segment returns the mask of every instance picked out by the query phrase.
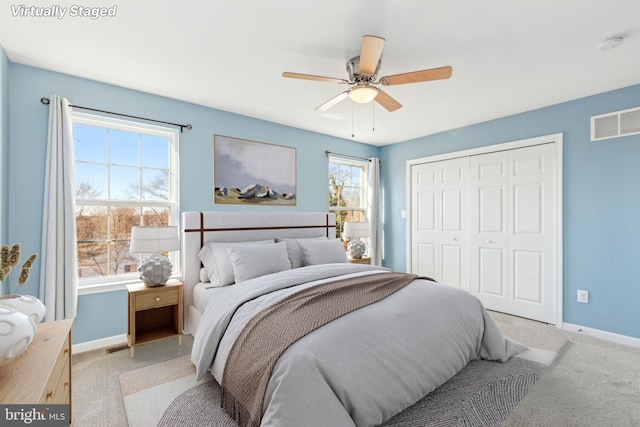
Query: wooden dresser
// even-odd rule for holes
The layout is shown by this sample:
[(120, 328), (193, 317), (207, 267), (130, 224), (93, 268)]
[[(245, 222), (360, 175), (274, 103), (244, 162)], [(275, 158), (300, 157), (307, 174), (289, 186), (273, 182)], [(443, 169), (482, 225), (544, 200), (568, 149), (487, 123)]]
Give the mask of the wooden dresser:
[(69, 420), (72, 421), (71, 408), (72, 391), (71, 386), (71, 330), (73, 319), (63, 320), (38, 324), (37, 333), (32, 343), (26, 351), (16, 359), (0, 368), (0, 402), (4, 404), (69, 404)]

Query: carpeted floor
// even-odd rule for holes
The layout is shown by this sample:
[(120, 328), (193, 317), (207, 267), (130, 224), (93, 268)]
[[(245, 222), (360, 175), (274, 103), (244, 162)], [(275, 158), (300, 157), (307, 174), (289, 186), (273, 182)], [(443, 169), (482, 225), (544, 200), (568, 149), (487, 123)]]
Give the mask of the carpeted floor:
[(136, 347), (135, 358), (131, 358), (128, 349), (107, 354), (105, 348), (72, 355), (72, 408), (75, 427), (124, 427), (128, 426), (119, 379), (121, 374), (190, 354), (193, 340), (191, 334), (183, 337), (183, 346), (178, 346), (176, 337)]
[(582, 335), (574, 334), (553, 365), (541, 378), (510, 415), (503, 425), (507, 427), (536, 427), (559, 426), (599, 427), (603, 426), (632, 427), (640, 426), (640, 349), (602, 341)]

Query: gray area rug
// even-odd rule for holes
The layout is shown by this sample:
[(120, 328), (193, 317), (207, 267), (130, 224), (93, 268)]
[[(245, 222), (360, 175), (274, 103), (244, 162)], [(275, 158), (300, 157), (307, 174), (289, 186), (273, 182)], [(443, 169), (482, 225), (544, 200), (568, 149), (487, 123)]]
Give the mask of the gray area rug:
[[(514, 357), (505, 363), (486, 361), (475, 361), (470, 363), (460, 372), (446, 383), (409, 408), (382, 424), (386, 427), (451, 426), (499, 426), (528, 391), (547, 367), (542, 364)], [(214, 380), (194, 387), (181, 394), (169, 405), (158, 425), (163, 427), (188, 426), (237, 427), (236, 423), (220, 407), (220, 388)]]

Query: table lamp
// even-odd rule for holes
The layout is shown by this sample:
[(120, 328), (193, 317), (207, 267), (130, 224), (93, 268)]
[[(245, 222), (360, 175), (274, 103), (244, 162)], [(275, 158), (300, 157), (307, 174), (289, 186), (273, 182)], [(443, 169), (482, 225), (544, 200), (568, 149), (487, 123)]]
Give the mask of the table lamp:
[(172, 269), (172, 265), (169, 259), (160, 253), (179, 249), (179, 238), (177, 226), (134, 226), (131, 231), (130, 248), (130, 253), (148, 253), (149, 255), (143, 260), (139, 264), (137, 269), (140, 274), (140, 278), (147, 287), (155, 287), (164, 285), (171, 275)]
[(367, 247), (365, 242), (359, 239), (369, 236), (369, 222), (344, 222), (343, 238), (349, 239), (347, 250), (348, 256), (351, 258), (360, 259), (366, 252)]

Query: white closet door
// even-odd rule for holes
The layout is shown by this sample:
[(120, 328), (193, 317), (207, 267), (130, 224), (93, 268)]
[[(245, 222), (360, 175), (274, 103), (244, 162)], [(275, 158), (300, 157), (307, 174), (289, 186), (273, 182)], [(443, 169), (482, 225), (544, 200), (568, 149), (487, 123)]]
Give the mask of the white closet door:
[(470, 281), (471, 291), (478, 296), (487, 308), (553, 324), (556, 319), (556, 208), (555, 155), (553, 143), (475, 156), (470, 158), (470, 210), (471, 214), (470, 259)]
[(469, 245), (468, 212), (468, 181), (469, 159), (465, 158), (416, 165), (411, 168), (412, 192), (411, 233), (412, 237), (411, 260), (411, 271), (417, 274), (431, 277), (441, 283), (463, 288), (469, 290), (469, 260), (468, 249)]

